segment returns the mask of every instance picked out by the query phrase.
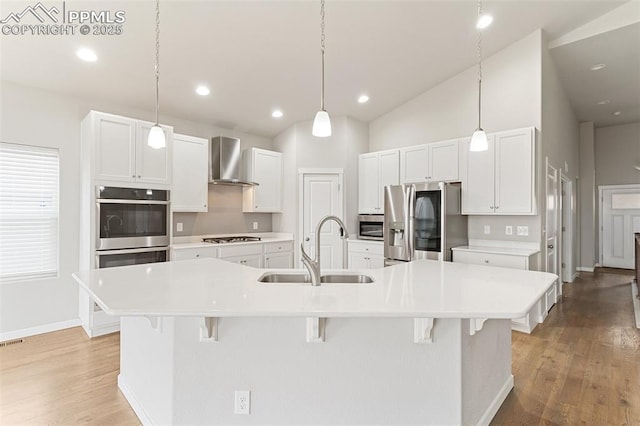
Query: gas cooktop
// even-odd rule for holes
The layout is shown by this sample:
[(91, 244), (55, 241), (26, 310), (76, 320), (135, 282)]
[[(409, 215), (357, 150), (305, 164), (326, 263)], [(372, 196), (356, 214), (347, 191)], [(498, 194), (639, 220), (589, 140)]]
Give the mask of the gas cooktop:
[(202, 241), (206, 243), (225, 243), (242, 242), (246, 242), (261, 241), (261, 237), (243, 236), (230, 236), (228, 237), (219, 237), (203, 238)]

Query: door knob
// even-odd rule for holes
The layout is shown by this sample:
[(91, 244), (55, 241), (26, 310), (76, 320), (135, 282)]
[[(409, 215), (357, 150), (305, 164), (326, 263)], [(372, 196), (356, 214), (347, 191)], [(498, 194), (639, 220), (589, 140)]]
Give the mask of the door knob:
[(550, 244), (546, 247), (549, 249), (553, 249), (554, 247), (554, 245)]

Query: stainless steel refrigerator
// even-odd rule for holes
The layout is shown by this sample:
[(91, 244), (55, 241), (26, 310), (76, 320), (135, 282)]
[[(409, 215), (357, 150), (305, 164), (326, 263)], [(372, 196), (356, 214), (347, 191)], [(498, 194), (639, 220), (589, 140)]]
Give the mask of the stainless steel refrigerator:
[(385, 187), (384, 222), (384, 245), (385, 265), (411, 261), (417, 259), (429, 259), (451, 261), (451, 248), (468, 244), (467, 217), (461, 214), (461, 183), (440, 183), (392, 185)]

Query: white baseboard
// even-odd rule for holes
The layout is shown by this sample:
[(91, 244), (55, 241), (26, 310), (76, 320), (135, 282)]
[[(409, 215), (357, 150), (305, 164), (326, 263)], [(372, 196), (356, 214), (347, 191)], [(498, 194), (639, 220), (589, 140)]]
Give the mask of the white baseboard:
[(119, 373), (118, 378), (118, 387), (131, 407), (138, 418), (143, 425), (153, 425), (153, 423), (144, 410), (141, 404), (137, 400), (133, 393), (126, 384), (125, 380), (122, 377)]
[(640, 329), (640, 301), (638, 298), (639, 290), (637, 281), (634, 279), (632, 282), (632, 296), (634, 308), (635, 320), (636, 327)]
[(505, 382), (500, 390), (492, 401), (487, 409), (478, 421), (477, 425), (489, 425), (491, 421), (501, 406), (511, 390), (514, 386), (514, 376), (511, 374)]
[(13, 331), (0, 333), (0, 341), (5, 341), (18, 339), (40, 334), (51, 332), (74, 327), (81, 325), (79, 318), (78, 319), (70, 320), (47, 324)]
[(580, 266), (576, 268), (577, 271), (588, 272), (594, 272), (595, 267), (586, 267)]

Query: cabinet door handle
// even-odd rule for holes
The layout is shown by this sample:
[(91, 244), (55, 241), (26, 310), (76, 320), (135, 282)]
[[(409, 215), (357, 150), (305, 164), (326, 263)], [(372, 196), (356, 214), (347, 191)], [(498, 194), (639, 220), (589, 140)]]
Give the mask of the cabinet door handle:
[(196, 256), (194, 257), (199, 258), (200, 256), (200, 254), (196, 254)]
[(132, 178), (135, 178), (137, 176), (133, 175), (132, 174)]
[(311, 238), (307, 237), (305, 239), (306, 242), (310, 241), (310, 239)]
[(138, 175), (138, 178), (141, 178), (141, 175)]
[(499, 207), (500, 206), (495, 206), (495, 209), (498, 209)]
[(490, 210), (491, 208), (493, 211), (494, 207), (495, 206), (490, 206)]
[(553, 249), (554, 247), (554, 245), (552, 244), (550, 244), (546, 247), (549, 249)]
[(484, 263), (488, 264), (489, 262), (489, 260), (484, 260)]

